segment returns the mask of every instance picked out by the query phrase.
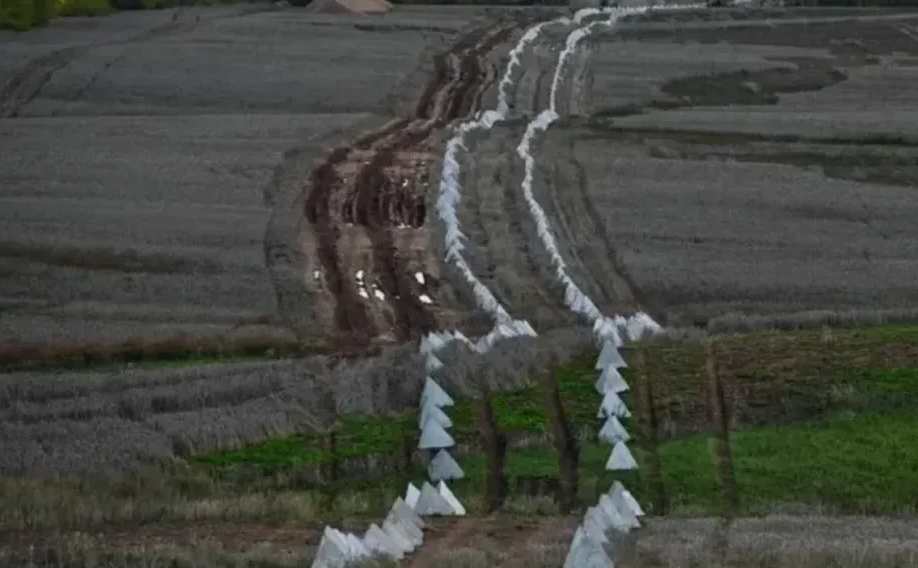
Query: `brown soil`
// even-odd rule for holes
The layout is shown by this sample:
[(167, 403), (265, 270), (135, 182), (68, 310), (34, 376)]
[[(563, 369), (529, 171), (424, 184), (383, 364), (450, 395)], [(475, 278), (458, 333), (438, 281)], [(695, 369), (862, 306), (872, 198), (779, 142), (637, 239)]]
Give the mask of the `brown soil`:
[[(435, 57), (433, 73), (411, 116), (393, 121), (376, 131), (366, 134), (349, 145), (334, 149), (312, 173), (307, 191), (306, 216), (312, 227), (326, 285), (335, 302), (335, 324), (338, 331), (362, 345), (375, 337), (391, 334), (398, 340), (406, 340), (436, 328), (436, 316), (417, 296), (426, 292), (414, 279), (400, 250), (398, 231), (415, 231), (421, 239), (427, 216), (425, 194), (429, 173), (426, 167), (432, 156), (432, 134), (452, 121), (468, 116), (478, 104), (482, 94), (497, 75), (484, 61), (485, 57), (513, 33), (519, 23), (499, 23), (475, 30), (459, 39), (448, 51)], [(360, 227), (369, 239), (370, 270), (389, 308), (378, 308), (362, 300), (345, 269), (339, 244), (348, 226)], [(391, 320), (373, 313), (374, 309), (392, 312)]]
[(526, 564), (526, 555), (521, 553), (551, 540), (559, 533), (573, 527), (576, 522), (575, 517), (544, 517), (514, 518), (503, 516), (482, 517), (465, 517), (457, 519), (438, 519), (428, 523), (430, 528), (425, 530), (425, 544), (406, 561), (405, 568), (425, 568), (441, 564), (456, 548), (490, 548), (499, 542), (499, 557), (491, 560), (498, 562), (497, 566), (504, 568), (523, 568)]

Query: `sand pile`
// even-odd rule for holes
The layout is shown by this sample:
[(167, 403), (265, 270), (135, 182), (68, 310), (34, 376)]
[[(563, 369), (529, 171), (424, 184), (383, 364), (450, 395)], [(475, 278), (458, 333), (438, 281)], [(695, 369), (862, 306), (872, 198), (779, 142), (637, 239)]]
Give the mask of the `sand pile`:
[(393, 6), (386, 0), (313, 0), (307, 8), (310, 12), (337, 14), (379, 14), (388, 12)]

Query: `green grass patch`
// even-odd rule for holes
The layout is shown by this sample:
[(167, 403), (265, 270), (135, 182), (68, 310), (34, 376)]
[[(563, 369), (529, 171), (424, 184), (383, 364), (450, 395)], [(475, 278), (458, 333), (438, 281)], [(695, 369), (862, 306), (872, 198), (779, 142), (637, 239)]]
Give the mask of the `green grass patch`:
[[(808, 424), (753, 429), (734, 433), (732, 439), (733, 458), (743, 509), (749, 513), (766, 510), (776, 503), (800, 503), (828, 506), (846, 513), (873, 513), (897, 511), (913, 507), (918, 500), (918, 485), (910, 482), (918, 465), (918, 415), (911, 413), (874, 415), (854, 415), (846, 413)], [(706, 439), (700, 436), (667, 443), (660, 449), (664, 481), (675, 505), (712, 512), (716, 510), (716, 489)]]
[[(918, 501), (918, 486), (907, 482), (918, 468), (918, 364), (918, 326), (898, 325), (877, 327), (733, 335), (717, 339), (718, 364), (726, 386), (733, 417), (732, 447), (742, 509), (748, 513), (760, 512), (781, 503), (812, 504), (850, 513), (902, 511)], [(646, 371), (654, 386), (662, 440), (660, 450), (663, 477), (669, 499), (676, 510), (716, 514), (719, 505), (708, 443), (707, 392), (702, 345), (646, 345)], [(393, 455), (401, 451), (403, 440), (417, 438), (417, 412), (395, 417), (344, 417), (337, 426), (337, 455), (323, 449), (323, 434), (307, 433), (232, 450), (193, 457), (191, 462), (224, 479), (245, 468), (245, 483), (288, 471), (287, 482), (297, 477), (289, 472), (338, 459)], [(588, 504), (616, 478), (624, 482), (642, 499), (643, 485), (639, 472), (604, 472), (610, 448), (589, 438), (599, 426), (594, 353), (587, 353), (553, 370), (566, 411), (575, 431), (590, 431), (581, 446), (581, 498)], [(539, 392), (531, 388), (492, 394), (499, 427), (512, 436), (530, 436), (534, 444), (509, 452), (506, 471), (512, 485), (518, 476), (555, 476), (558, 466)], [(459, 498), (476, 501), (484, 483), (485, 457), (476, 449), (478, 436), (470, 402), (460, 400), (446, 411), (455, 424), (451, 432), (464, 451), (458, 458), (468, 477), (452, 484)], [(342, 480), (336, 487), (343, 495), (356, 491), (402, 491), (406, 474), (375, 471)], [(633, 435), (638, 431), (631, 419), (623, 422)], [(424, 479), (423, 468), (413, 472), (415, 481)], [(624, 397), (635, 412), (630, 392)], [(630, 370), (625, 371), (626, 381), (633, 382)]]
[[(718, 341), (719, 362), (729, 393), (736, 427), (797, 423), (840, 411), (866, 413), (918, 406), (918, 326), (897, 325), (868, 328), (835, 329), (828, 335), (822, 330), (774, 333), (770, 332), (725, 336)], [(703, 354), (700, 346), (692, 344), (647, 347), (647, 372), (655, 387), (658, 416), (670, 426), (661, 433), (677, 437), (707, 429), (707, 382), (702, 373)], [(275, 469), (307, 463), (325, 463), (334, 457), (322, 449), (321, 434), (305, 433), (236, 449), (191, 457), (194, 463), (231, 468), (237, 463)], [(417, 411), (394, 417), (344, 417), (337, 429), (337, 458), (398, 453), (403, 439), (417, 435)], [(593, 369), (596, 353), (587, 353), (553, 370), (568, 417), (575, 430), (596, 428), (599, 397), (593, 386), (598, 373)], [(546, 433), (548, 426), (540, 395), (534, 387), (494, 393), (492, 401), (499, 426), (511, 435)], [(476, 442), (478, 433), (469, 401), (461, 401), (446, 410), (455, 425), (451, 432), (459, 444)], [(631, 382), (629, 370), (624, 375)]]
[[(772, 511), (784, 504), (826, 509), (843, 514), (886, 514), (912, 511), (918, 501), (918, 485), (910, 482), (918, 468), (918, 412), (858, 415), (851, 413), (841, 413), (808, 423), (788, 426), (751, 428), (732, 433), (732, 450), (740, 497), (741, 514), (759, 514)], [(661, 469), (666, 493), (675, 511), (694, 514), (716, 514), (719, 510), (718, 491), (711, 462), (708, 438), (702, 434), (665, 442), (660, 448)], [(607, 445), (588, 442), (581, 445), (580, 497), (583, 504), (595, 503), (600, 493), (607, 490), (614, 480), (622, 481), (641, 500), (646, 499), (641, 471), (607, 472), (603, 468), (611, 450)], [(339, 508), (338, 499), (353, 500), (357, 494), (372, 495), (401, 494), (404, 490), (405, 476), (370, 474), (337, 485), (337, 497), (329, 500), (327, 514), (334, 515)], [(505, 470), (513, 488), (517, 476), (554, 476), (557, 472), (557, 457), (552, 448), (536, 448), (509, 452)], [(449, 484), (462, 502), (477, 503), (484, 485), (485, 459), (482, 455), (467, 455), (459, 459), (467, 477)], [(425, 480), (425, 472), (420, 467), (410, 476), (416, 484)], [(557, 509), (548, 505), (544, 513), (554, 513)]]

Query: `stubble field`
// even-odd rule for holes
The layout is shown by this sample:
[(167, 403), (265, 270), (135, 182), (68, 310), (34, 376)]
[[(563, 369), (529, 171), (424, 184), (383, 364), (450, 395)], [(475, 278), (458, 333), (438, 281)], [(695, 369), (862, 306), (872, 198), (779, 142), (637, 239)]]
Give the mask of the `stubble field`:
[[(416, 270), (428, 275), (434, 324), (474, 333), (488, 328), (442, 259), (442, 229), (429, 215), (416, 226), (348, 219), (336, 199), (360, 201), (367, 183), (395, 184), (404, 155), (429, 159), (428, 211), (436, 198), (438, 157), (449, 122), (495, 104), (495, 74), (526, 25), (547, 12), (403, 7), (375, 20), (250, 7), (66, 21), (26, 35), (0, 35), (2, 80), (0, 235), (0, 330), (8, 353), (27, 343), (58, 345), (197, 334), (189, 357), (212, 357), (208, 337), (229, 355), (279, 356), (289, 350), (307, 358), (184, 366), (158, 362), (149, 338), (130, 344), (150, 361), (72, 371), (54, 368), (5, 372), (0, 378), (0, 492), (11, 497), (0, 519), (1, 559), (13, 566), (32, 545), (73, 565), (94, 566), (100, 550), (121, 549), (114, 565), (181, 559), (178, 565), (299, 565), (310, 559), (325, 521), (361, 531), (421, 468), (420, 455), (410, 452), (424, 370), (413, 343), (373, 348), (369, 357), (342, 358), (335, 348), (366, 349), (351, 336), (362, 310), (374, 331), (404, 339), (425, 330), (420, 311), (394, 296), (362, 299), (352, 273), (363, 268), (386, 292), (403, 290)], [(760, 327), (914, 320), (916, 137), (916, 18), (803, 8), (784, 12), (722, 11), (646, 17), (597, 35), (579, 50), (561, 90), (562, 120), (537, 145), (536, 197), (548, 214), (572, 278), (607, 313), (646, 309), (662, 324), (729, 331)], [(913, 447), (914, 328), (905, 326), (723, 338), (722, 364), (735, 402), (738, 466), (747, 512), (913, 513), (914, 494), (905, 488)], [(568, 30), (556, 26), (524, 53), (509, 122), (470, 139), (459, 220), (470, 241), (465, 258), (514, 316), (529, 319), (542, 337), (511, 342), (483, 356), (445, 355), (444, 387), (463, 400), (485, 384), (498, 391), (498, 418), (511, 435), (510, 479), (553, 475), (557, 463), (531, 378), (554, 372), (583, 446), (583, 502), (594, 502), (605, 451), (595, 443), (589, 335), (566, 310), (519, 187), (523, 166), (515, 151), (528, 119), (546, 107), (555, 58)], [(556, 566), (563, 558), (575, 520), (559, 517), (550, 499), (516, 489), (503, 514), (480, 519), (481, 447), (467, 403), (456, 408), (458, 453), (471, 478), (455, 488), (476, 516), (437, 525), (412, 566)], [(874, 521), (876, 531), (859, 534), (862, 518), (775, 518), (734, 524), (727, 566), (909, 566), (918, 564), (912, 521)], [(696, 345), (648, 347), (666, 421), (666, 482), (681, 516), (711, 513), (714, 491), (700, 435), (708, 431)], [(653, 566), (710, 561), (706, 520), (654, 519), (620, 565)], [(331, 196), (326, 226), (303, 212), (317, 187)], [(790, 441), (817, 440), (790, 453), (798, 464), (786, 472), (778, 456)], [(875, 450), (885, 461), (870, 481), (858, 456)], [(335, 235), (333, 262), (321, 254), (325, 228)], [(338, 167), (339, 180), (322, 185), (322, 164)], [(350, 160), (335, 164), (330, 148), (347, 146)], [(329, 451), (322, 436), (339, 431), (340, 446)], [(801, 532), (799, 547), (769, 545)], [(342, 469), (330, 485), (325, 468), (332, 460)], [(226, 349), (233, 338), (251, 350)], [(75, 534), (95, 526), (102, 537)], [(883, 537), (902, 533), (894, 548)]]

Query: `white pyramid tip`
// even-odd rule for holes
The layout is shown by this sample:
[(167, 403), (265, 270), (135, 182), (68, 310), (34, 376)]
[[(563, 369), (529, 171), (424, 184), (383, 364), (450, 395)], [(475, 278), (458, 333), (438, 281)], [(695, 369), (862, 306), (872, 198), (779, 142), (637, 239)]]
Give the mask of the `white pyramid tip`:
[(466, 510), (464, 507), (448, 487), (445, 482), (441, 480), (438, 485), (438, 491), (440, 494), (453, 510), (455, 516), (466, 516)]
[(418, 448), (424, 450), (448, 448), (454, 446), (455, 442), (443, 426), (432, 420), (427, 420), (422, 428)]
[(413, 510), (417, 502), (418, 497), (420, 493), (419, 489), (416, 486), (409, 482), (406, 490), (406, 494), (404, 500), (407, 506)]
[(610, 471), (623, 470), (630, 470), (637, 469), (638, 466), (630, 451), (624, 442), (619, 441), (615, 445), (611, 454), (606, 464), (606, 469)]
[(462, 479), (464, 476), (464, 472), (452, 456), (446, 450), (440, 449), (432, 458), (428, 467), (428, 475), (431, 480), (438, 481), (456, 479)]

